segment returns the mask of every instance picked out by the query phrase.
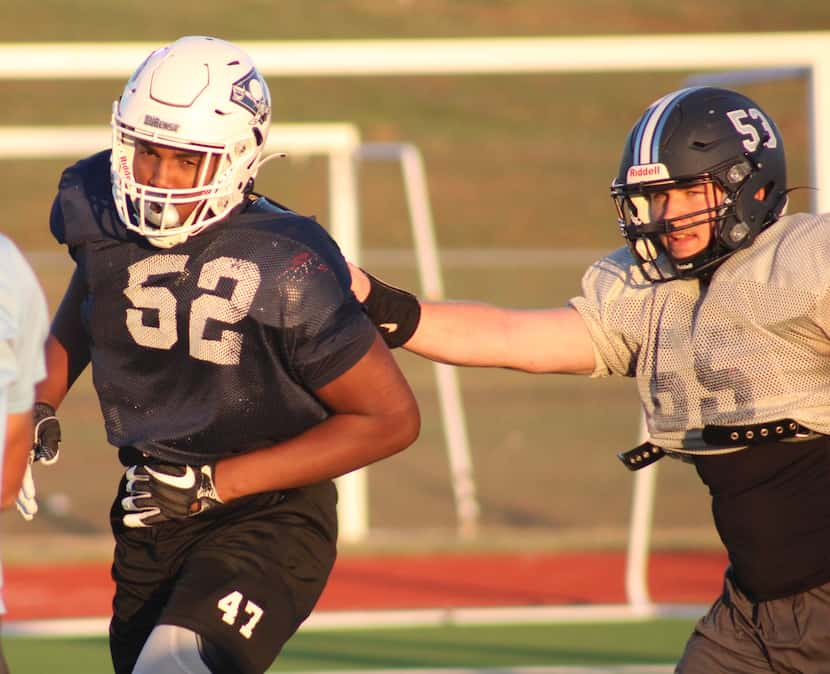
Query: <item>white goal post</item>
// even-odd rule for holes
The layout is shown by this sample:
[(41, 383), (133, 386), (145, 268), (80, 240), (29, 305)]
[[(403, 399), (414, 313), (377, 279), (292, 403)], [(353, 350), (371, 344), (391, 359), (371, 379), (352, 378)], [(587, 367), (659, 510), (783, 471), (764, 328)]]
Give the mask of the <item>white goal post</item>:
[[(397, 75), (426, 75), (630, 72), (794, 69), (807, 75), (809, 96), (808, 105), (810, 183), (819, 187), (814, 196), (814, 209), (820, 212), (830, 211), (830, 190), (822, 188), (830, 183), (830, 81), (830, 32), (824, 31), (795, 32), (641, 35), (602, 37), (566, 37), (379, 40), (288, 41), (284, 42), (243, 41), (238, 44), (249, 51), (265, 76), (291, 77)], [(0, 46), (0, 79), (64, 79), (125, 78), (155, 45), (143, 43), (75, 43), (47, 44), (6, 43)], [(654, 470), (648, 469), (636, 477), (626, 585), (633, 613), (640, 616), (656, 610), (649, 599), (646, 580), (648, 536), (651, 516)], [(347, 251), (348, 242), (340, 240)]]

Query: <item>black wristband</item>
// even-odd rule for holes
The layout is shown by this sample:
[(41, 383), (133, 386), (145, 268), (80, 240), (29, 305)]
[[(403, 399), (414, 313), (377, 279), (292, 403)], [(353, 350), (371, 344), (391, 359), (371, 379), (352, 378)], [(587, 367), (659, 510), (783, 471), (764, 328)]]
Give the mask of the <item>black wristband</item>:
[(370, 291), (364, 302), (365, 307), (369, 317), (378, 329), (387, 345), (391, 348), (403, 346), (412, 336), (416, 330), (420, 319), (421, 311), (420, 303), (415, 295), (403, 290), (384, 283), (364, 270), (370, 282)]

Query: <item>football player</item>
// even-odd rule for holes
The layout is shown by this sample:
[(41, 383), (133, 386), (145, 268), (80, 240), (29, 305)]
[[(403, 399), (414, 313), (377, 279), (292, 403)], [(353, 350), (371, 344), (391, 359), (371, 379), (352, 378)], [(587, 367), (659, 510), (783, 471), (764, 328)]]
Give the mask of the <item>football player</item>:
[[(48, 312), (43, 292), (31, 267), (12, 241), (0, 233), (0, 464), (2, 468), (2, 490), (0, 494), (0, 504), (4, 510), (14, 505), (17, 494), (30, 495), (32, 484), (30, 466), (35, 429), (33, 420), (34, 410), (35, 386), (46, 374), (44, 346), (48, 329)], [(7, 674), (8, 666), (0, 649), (0, 674)], [(0, 595), (0, 616), (5, 614), (5, 605)], [(3, 577), (0, 573), (0, 589)]]
[(126, 470), (110, 512), (116, 547), (113, 574), (116, 586), (110, 632), (111, 655), (117, 674), (262, 673), (313, 609), (336, 558), (336, 491), (331, 479), (402, 450), (416, 439), (420, 422), (415, 399), (389, 351), (350, 290), (349, 270), (335, 243), (318, 223), (252, 191), (271, 119), (269, 88), (247, 53), (228, 41), (191, 35), (153, 52), (134, 72), (112, 110), (112, 148), (82, 160), (63, 171), (51, 214), (51, 232), (66, 246), (77, 265), (55, 317), (47, 347), (48, 377), (38, 390), (38, 401), (54, 412), (88, 362), (109, 438)]
[(439, 361), (470, 366), (496, 366), (534, 372), (636, 377), (650, 440), (619, 457), (634, 470), (667, 455), (692, 463), (711, 494), (715, 524), (730, 556), (721, 596), (697, 625), (676, 671), (688, 674), (719, 672), (824, 672), (830, 662), (830, 492), (830, 217), (810, 214), (784, 215), (788, 194), (783, 141), (775, 123), (755, 102), (735, 91), (698, 86), (669, 93), (652, 104), (634, 126), (625, 142), (620, 169), (610, 189), (626, 246), (595, 262), (583, 276), (582, 293), (565, 307), (540, 310), (512, 310), (483, 304), (422, 302), (353, 268), (353, 287), (390, 343)]

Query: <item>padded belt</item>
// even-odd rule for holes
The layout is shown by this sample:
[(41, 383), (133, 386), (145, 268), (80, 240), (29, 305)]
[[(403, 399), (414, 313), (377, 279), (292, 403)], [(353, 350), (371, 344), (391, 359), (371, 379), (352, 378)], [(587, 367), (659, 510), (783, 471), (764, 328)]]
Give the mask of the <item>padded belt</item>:
[(654, 463), (665, 456), (666, 453), (664, 449), (649, 442), (646, 442), (626, 452), (617, 453), (617, 456), (629, 470), (635, 471)]
[(703, 428), (702, 435), (704, 441), (709, 445), (730, 446), (756, 445), (766, 442), (789, 438), (804, 438), (815, 437), (817, 434), (793, 420), (786, 418), (760, 424), (740, 426), (722, 426), (708, 425)]
[[(780, 419), (760, 424), (740, 426), (724, 426), (708, 425), (703, 428), (702, 437), (707, 445), (712, 445), (711, 451), (719, 451), (724, 447), (739, 447), (786, 439), (806, 440), (822, 435), (803, 426), (791, 419)], [(619, 453), (618, 457), (629, 470), (635, 471), (645, 467), (663, 458), (667, 453), (664, 449), (648, 441), (630, 450)], [(694, 454), (707, 454), (707, 448), (695, 449)]]

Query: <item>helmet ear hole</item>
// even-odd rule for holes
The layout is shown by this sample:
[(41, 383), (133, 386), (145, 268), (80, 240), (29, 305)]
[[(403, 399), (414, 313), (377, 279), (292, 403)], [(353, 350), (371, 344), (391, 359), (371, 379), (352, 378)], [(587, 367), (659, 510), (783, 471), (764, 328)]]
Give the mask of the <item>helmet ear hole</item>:
[(736, 215), (738, 220), (747, 224), (752, 231), (753, 236), (760, 232), (763, 227), (772, 221), (778, 216), (774, 212), (774, 201), (775, 183), (769, 181), (767, 176), (760, 172), (755, 171), (739, 189), (735, 196), (736, 208)]

